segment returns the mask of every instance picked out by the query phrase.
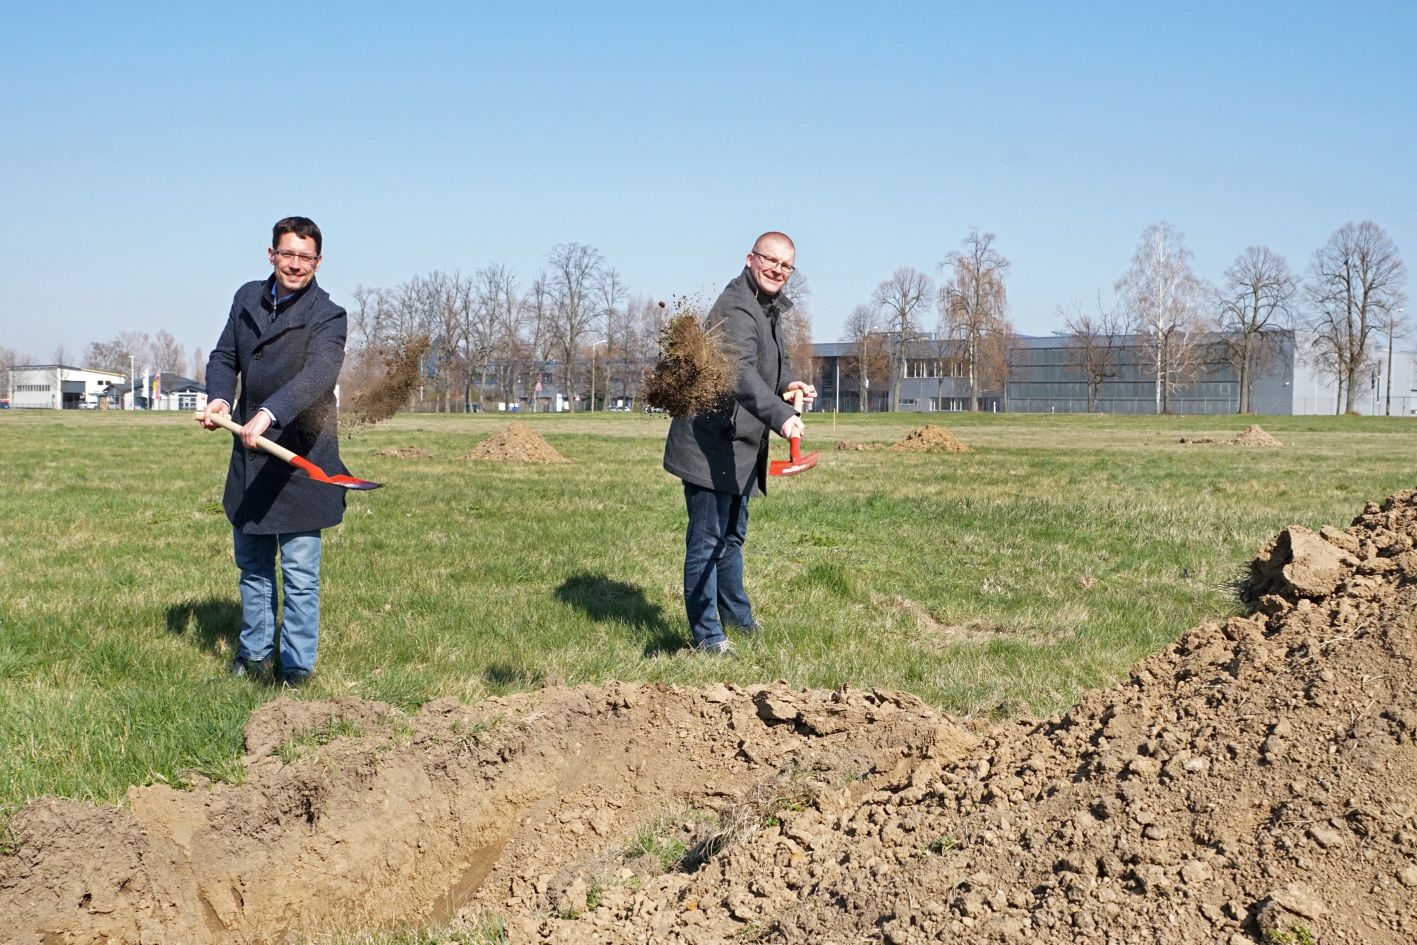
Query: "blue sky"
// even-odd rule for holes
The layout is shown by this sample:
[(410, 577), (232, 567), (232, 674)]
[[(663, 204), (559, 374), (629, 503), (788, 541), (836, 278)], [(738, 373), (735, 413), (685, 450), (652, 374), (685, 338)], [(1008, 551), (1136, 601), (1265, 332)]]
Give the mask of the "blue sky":
[(263, 251), (272, 221), (291, 212), (314, 217), (327, 236), (321, 283), (341, 302), (359, 285), (391, 287), (417, 273), (507, 264), (526, 286), (558, 242), (595, 245), (638, 295), (711, 294), (737, 272), (754, 235), (771, 227), (791, 233), (812, 288), (816, 341), (838, 340), (845, 316), (899, 265), (931, 274), (974, 226), (993, 233), (1012, 266), (1008, 285), (1014, 322), (1027, 335), (1061, 328), (1058, 306), (1110, 294), (1146, 225), (1166, 219), (1184, 234), (1200, 276), (1214, 281), (1246, 245), (1267, 244), (1302, 272), (1314, 250), (1342, 223), (1370, 218), (1385, 228), (1417, 268), (1417, 13), (1405, 3), (977, 4), (932, 3), (610, 4), (330, 4), (32, 4), (8, 12), (0, 47), (0, 220), (0, 344), (46, 362), (61, 343), (74, 361), (87, 343), (127, 330), (172, 332), (187, 348), (211, 348), (237, 285), (268, 272)]

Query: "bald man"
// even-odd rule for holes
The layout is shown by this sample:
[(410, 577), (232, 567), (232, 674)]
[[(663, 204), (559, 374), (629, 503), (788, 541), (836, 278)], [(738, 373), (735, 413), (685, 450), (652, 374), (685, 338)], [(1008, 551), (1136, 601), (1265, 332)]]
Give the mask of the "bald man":
[(816, 397), (815, 386), (792, 378), (784, 349), (781, 317), (793, 304), (783, 291), (795, 268), (795, 245), (786, 234), (774, 231), (760, 235), (748, 253), (743, 271), (727, 285), (704, 320), (707, 331), (719, 333), (736, 367), (732, 401), (719, 411), (674, 419), (670, 427), (664, 455), (663, 468), (683, 481), (688, 517), (684, 571), (684, 599), (694, 650), (717, 657), (734, 655), (727, 628), (750, 634), (761, 632), (743, 582), (743, 546), (747, 538), (749, 498), (766, 493), (769, 433), (788, 438), (802, 435), (803, 422), (788, 402), (799, 389), (808, 403)]

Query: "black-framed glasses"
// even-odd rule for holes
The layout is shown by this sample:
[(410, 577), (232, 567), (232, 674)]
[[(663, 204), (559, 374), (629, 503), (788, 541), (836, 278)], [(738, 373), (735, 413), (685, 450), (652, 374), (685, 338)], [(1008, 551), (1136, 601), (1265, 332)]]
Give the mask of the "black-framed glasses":
[(765, 263), (769, 269), (780, 269), (789, 275), (795, 271), (795, 267), (791, 264), (786, 262), (764, 254), (755, 250), (751, 250), (752, 255), (756, 256)]
[(308, 265), (312, 264), (319, 260), (321, 256), (302, 253), (289, 250), (275, 250), (273, 255), (287, 262), (298, 262)]

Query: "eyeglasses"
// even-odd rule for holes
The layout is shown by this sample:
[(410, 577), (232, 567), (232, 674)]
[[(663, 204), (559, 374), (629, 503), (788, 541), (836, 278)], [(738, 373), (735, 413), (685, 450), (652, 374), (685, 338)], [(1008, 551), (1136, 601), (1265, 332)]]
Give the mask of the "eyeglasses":
[(276, 250), (273, 254), (285, 262), (297, 262), (308, 265), (316, 262), (321, 256), (308, 254), (287, 250)]
[(757, 257), (767, 264), (767, 269), (780, 269), (789, 275), (795, 271), (795, 267), (791, 264), (759, 252), (752, 249), (751, 254)]

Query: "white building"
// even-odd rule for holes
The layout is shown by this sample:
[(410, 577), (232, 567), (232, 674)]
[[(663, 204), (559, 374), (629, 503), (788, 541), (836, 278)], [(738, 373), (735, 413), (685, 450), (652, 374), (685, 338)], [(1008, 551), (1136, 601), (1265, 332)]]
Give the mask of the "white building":
[(126, 377), (119, 373), (52, 364), (15, 366), (11, 369), (9, 396), (11, 407), (17, 409), (95, 409), (104, 400), (110, 387), (127, 381)]

